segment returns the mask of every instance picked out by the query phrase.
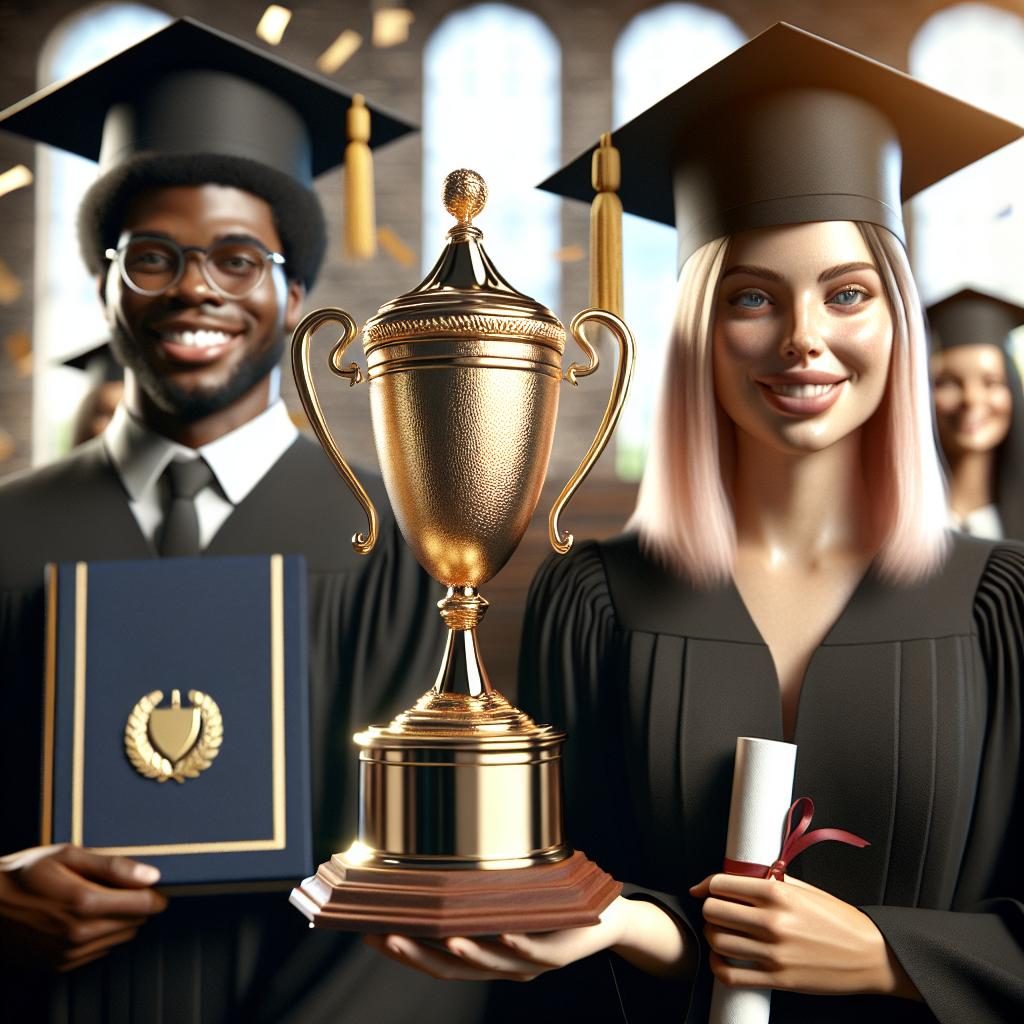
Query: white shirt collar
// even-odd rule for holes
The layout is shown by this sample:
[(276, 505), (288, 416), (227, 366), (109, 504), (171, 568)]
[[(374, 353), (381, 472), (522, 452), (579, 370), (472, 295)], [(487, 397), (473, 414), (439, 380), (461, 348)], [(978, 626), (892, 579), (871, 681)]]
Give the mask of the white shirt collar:
[(997, 505), (990, 504), (974, 510), (961, 519), (950, 512), (951, 523), (954, 527), (974, 536), (994, 540), (1002, 540), (1004, 535)]
[(152, 431), (129, 414), (123, 404), (119, 405), (103, 435), (105, 447), (132, 501), (140, 501), (152, 490), (169, 462), (175, 459), (190, 460), (200, 455), (207, 461), (225, 497), (235, 506), (243, 500), (297, 438), (299, 432), (292, 422), (282, 401), (277, 400), (258, 416), (213, 442), (195, 450), (179, 444)]

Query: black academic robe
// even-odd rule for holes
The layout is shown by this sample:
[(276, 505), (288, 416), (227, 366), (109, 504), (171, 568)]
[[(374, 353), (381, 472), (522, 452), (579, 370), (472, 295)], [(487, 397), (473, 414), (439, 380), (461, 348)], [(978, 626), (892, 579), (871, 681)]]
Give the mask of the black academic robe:
[[(825, 997), (774, 992), (771, 1017), (774, 1023), (881, 1021), (993, 1024), (1024, 1020), (1024, 853), (1020, 796), (1024, 635), (1024, 546), (956, 537), (949, 561), (939, 573), (920, 585), (896, 589), (869, 571), (809, 664), (801, 692), (794, 741), (799, 745), (794, 795), (814, 798), (816, 826), (845, 828), (871, 841), (866, 849), (824, 842), (801, 854), (791, 873), (861, 908), (872, 918), (923, 997), (923, 1003), (879, 997)], [(565, 559), (551, 558), (533, 583), (524, 635), (518, 704), (536, 717), (568, 728), (566, 808), (570, 841), (627, 885), (627, 893), (663, 902), (701, 942), (701, 910), (686, 889), (722, 866), (737, 735), (783, 739), (778, 683), (771, 656), (733, 585), (699, 592), (642, 555), (634, 535), (606, 543), (582, 545)], [(534, 1000), (534, 1019), (706, 1022), (711, 978), (703, 945), (696, 984), (657, 982), (608, 954), (547, 977)]]
[[(357, 936), (311, 930), (283, 891), (268, 894), (173, 898), (169, 909), (145, 925), (137, 938), (98, 961), (58, 978), (0, 971), (1, 1015), (17, 1002), (12, 1020), (66, 1024), (193, 1024), (222, 1021), (381, 1024), (422, 1021), (422, 1006), (432, 1004), (445, 1019), (474, 1020), (479, 986), (447, 986), (398, 966), (365, 947)], [(233, 512), (205, 550), (211, 556), (280, 552), (305, 555), (309, 575), (312, 768), (315, 855), (318, 862), (351, 843), (357, 828), (357, 754), (350, 737), (368, 724), (386, 722), (430, 687), (440, 661), (444, 630), (434, 605), (441, 591), (420, 569), (400, 537), (379, 479), (363, 479), (382, 517), (376, 551), (366, 557), (353, 553), (349, 537), (366, 522), (364, 514), (317, 444), (300, 436)], [(138, 526), (102, 443), (95, 440), (58, 463), (0, 484), (0, 850), (0, 854), (38, 844), (43, 628), (42, 575), (46, 561), (157, 558)]]

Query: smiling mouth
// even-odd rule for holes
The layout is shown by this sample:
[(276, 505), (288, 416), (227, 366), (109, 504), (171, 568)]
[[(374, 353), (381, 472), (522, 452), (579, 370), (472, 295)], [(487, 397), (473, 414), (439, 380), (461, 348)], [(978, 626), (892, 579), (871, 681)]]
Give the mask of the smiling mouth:
[(206, 364), (217, 360), (226, 352), (236, 346), (242, 340), (242, 333), (211, 329), (168, 329), (155, 331), (160, 348), (171, 361), (190, 364)]
[(786, 415), (799, 416), (817, 415), (829, 409), (838, 399), (845, 383), (845, 379), (825, 383), (762, 381), (756, 382), (765, 400), (773, 409)]
[(986, 417), (981, 419), (975, 418), (967, 420), (961, 420), (957, 425), (958, 432), (965, 434), (973, 434), (981, 432), (987, 429), (990, 425), (990, 418)]
[(771, 384), (765, 385), (773, 394), (793, 398), (813, 398), (825, 395), (837, 387), (839, 382), (829, 384)]
[(235, 336), (231, 333), (218, 330), (201, 329), (193, 331), (187, 330), (164, 331), (158, 332), (159, 340), (163, 343), (169, 342), (173, 344), (194, 348), (207, 348), (226, 344)]

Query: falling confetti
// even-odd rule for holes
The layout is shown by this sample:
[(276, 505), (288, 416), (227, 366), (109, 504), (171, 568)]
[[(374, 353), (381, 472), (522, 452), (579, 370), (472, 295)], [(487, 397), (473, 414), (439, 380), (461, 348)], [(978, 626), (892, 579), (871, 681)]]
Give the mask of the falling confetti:
[(11, 270), (6, 262), (0, 259), (0, 305), (10, 305), (17, 301), (22, 295), (24, 290), (21, 280)]
[(402, 241), (394, 231), (389, 226), (383, 226), (378, 229), (377, 237), (379, 245), (398, 264), (405, 267), (411, 267), (415, 261), (415, 255), (412, 249)]

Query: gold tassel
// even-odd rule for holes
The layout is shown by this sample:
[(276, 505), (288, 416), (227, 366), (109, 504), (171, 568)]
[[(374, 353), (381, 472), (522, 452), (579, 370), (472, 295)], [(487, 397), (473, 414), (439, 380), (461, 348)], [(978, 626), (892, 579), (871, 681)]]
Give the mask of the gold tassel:
[(347, 112), (347, 133), (349, 141), (345, 151), (345, 241), (347, 255), (352, 259), (363, 260), (372, 258), (376, 252), (376, 235), (372, 154), (369, 146), (370, 132), (370, 114), (362, 95), (356, 93)]
[(619, 151), (612, 145), (610, 133), (603, 133), (592, 160), (592, 183), (596, 193), (591, 208), (590, 251), (590, 306), (606, 310), (621, 317), (623, 313), (622, 226), (622, 205), (617, 193), (621, 179)]

